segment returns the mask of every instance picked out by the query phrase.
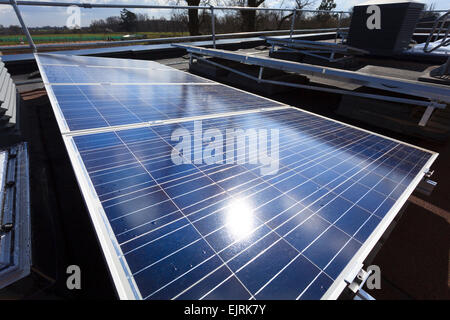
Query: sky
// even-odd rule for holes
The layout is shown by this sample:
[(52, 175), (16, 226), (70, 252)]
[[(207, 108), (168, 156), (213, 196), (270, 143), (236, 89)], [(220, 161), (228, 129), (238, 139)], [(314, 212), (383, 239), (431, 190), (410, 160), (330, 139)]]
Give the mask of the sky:
[[(46, 7), (41, 7), (21, 6), (21, 10), (24, 20), (29, 27), (49, 26), (64, 26), (69, 15), (66, 11), (68, 8)], [(96, 19), (105, 18), (109, 16), (118, 16), (120, 10), (110, 9), (81, 9), (81, 26), (88, 26), (92, 20)], [(106, 3), (122, 4), (130, 3), (162, 4), (176, 4), (177, 0), (91, 0), (87, 1), (75, 0), (46, 0), (44, 1), (75, 2)], [(9, 5), (0, 5), (0, 24), (6, 26), (13, 24), (18, 25), (19, 23), (12, 9)], [(337, 5), (336, 10), (348, 10), (358, 3), (366, 2), (368, 0), (335, 0)], [(143, 9), (141, 10), (131, 10), (135, 12), (147, 13), (151, 17), (170, 16), (173, 10)], [(288, 8), (293, 7), (293, 0), (266, 0), (266, 6), (275, 8), (282, 6)], [(419, 0), (428, 5), (434, 4), (436, 9), (449, 9), (448, 0)], [(311, 9), (316, 9), (321, 0), (316, 0), (315, 4)], [(216, 0), (220, 4), (227, 0)]]

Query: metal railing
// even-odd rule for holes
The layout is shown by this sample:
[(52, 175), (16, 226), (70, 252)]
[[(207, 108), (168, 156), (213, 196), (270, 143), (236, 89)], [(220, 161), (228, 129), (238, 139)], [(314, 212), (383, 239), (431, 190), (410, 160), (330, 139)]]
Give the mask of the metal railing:
[[(304, 32), (336, 32), (335, 39), (336, 43), (340, 31), (349, 29), (341, 26), (342, 18), (343, 14), (351, 14), (351, 11), (335, 11), (289, 8), (246, 7), (238, 6), (216, 6), (162, 5), (132, 4), (127, 3), (121, 4), (112, 4), (81, 2), (66, 2), (32, 1), (0, 0), (0, 5), (8, 5), (12, 6), (18, 19), (22, 29), (28, 41), (28, 45), (8, 46), (4, 46), (0, 47), (2, 51), (13, 50), (31, 49), (34, 53), (39, 49), (80, 47), (93, 47), (100, 46), (137, 44), (146, 43), (166, 43), (171, 41), (176, 42), (198, 40), (212, 40), (213, 47), (216, 48), (216, 39), (239, 36), (245, 37), (247, 36), (287, 34), (292, 38), (294, 34)], [(211, 34), (207, 35), (179, 37), (152, 39), (128, 40), (116, 41), (112, 42), (106, 41), (83, 43), (55, 44), (48, 44), (36, 45), (34, 42), (26, 24), (22, 17), (19, 6), (54, 7), (66, 7), (75, 6), (86, 9), (101, 8), (114, 8), (119, 9), (123, 8), (136, 9), (155, 9), (166, 10), (170, 9), (187, 10), (191, 9), (204, 10), (209, 10), (211, 17)], [(279, 30), (256, 32), (245, 32), (217, 34), (215, 14), (216, 10), (224, 11), (228, 10), (239, 11), (264, 11), (287, 12), (291, 13), (291, 24), (289, 30)], [(295, 29), (295, 23), (300, 13), (325, 13), (333, 15), (337, 18), (337, 28), (308, 29)], [(440, 13), (447, 12), (447, 10), (433, 10), (427, 12)], [(428, 31), (434, 28), (419, 28), (419, 29)]]
[[(196, 36), (172, 37), (149, 39), (126, 40), (116, 41), (104, 41), (84, 43), (74, 42), (75, 43), (55, 44), (41, 44), (35, 45), (37, 49), (64, 48), (92, 47), (115, 46), (137, 44), (157, 44), (177, 42), (200, 41), (212, 40), (213, 43), (220, 39), (226, 39), (238, 37), (246, 37), (270, 35), (297, 34), (308, 32), (333, 32), (337, 31), (337, 28), (322, 28), (320, 29), (306, 29), (284, 30), (265, 31), (245, 32), (233, 33), (200, 35)], [(8, 46), (0, 46), (0, 51), (29, 49), (30, 45), (18, 45), (14, 46), (10, 45)], [(346, 30), (349, 28), (341, 28), (339, 30)]]
[[(306, 9), (288, 8), (247, 7), (237, 6), (194, 6), (172, 5), (150, 5), (130, 4), (126, 3), (122, 4), (106, 4), (82, 2), (60, 2), (38, 1), (30, 1), (0, 0), (0, 5), (11, 5), (14, 9), (22, 29), (28, 41), (29, 45), (12, 46), (6, 46), (0, 47), (0, 50), (32, 49), (34, 53), (39, 49), (43, 48), (62, 47), (86, 47), (110, 45), (121, 45), (141, 43), (166, 42), (170, 39), (173, 41), (185, 41), (211, 39), (214, 48), (216, 48), (216, 39), (239, 35), (244, 36), (258, 35), (277, 34), (287, 33), (291, 38), (295, 33), (302, 32), (323, 32), (336, 31), (336, 33), (347, 28), (340, 27), (341, 23), (342, 15), (346, 13), (350, 14), (352, 12), (344, 11), (310, 10)], [(159, 39), (151, 39), (131, 40), (108, 42), (100, 42), (61, 44), (56, 45), (52, 44), (36, 45), (31, 36), (27, 26), (22, 17), (19, 6), (64, 7), (77, 6), (77, 7), (90, 9), (95, 8), (115, 8), (119, 9), (123, 8), (136, 9), (159, 9), (163, 10), (172, 9), (178, 9), (187, 10), (191, 9), (204, 10), (209, 10), (211, 15), (211, 34), (204, 36), (193, 36)], [(215, 21), (215, 10), (254, 11), (265, 11), (292, 12), (290, 30), (279, 30), (259, 32), (235, 33), (216, 34)], [(336, 15), (338, 18), (338, 24), (337, 28), (310, 29), (303, 29), (295, 30), (295, 20), (299, 13), (324, 13)]]
[[(423, 49), (424, 52), (429, 53), (443, 46), (447, 46), (450, 42), (449, 34), (450, 30), (450, 10), (449, 10), (437, 19), (435, 21), (426, 42)], [(439, 43), (429, 48), (430, 42), (434, 42), (438, 41), (439, 39), (440, 41)]]

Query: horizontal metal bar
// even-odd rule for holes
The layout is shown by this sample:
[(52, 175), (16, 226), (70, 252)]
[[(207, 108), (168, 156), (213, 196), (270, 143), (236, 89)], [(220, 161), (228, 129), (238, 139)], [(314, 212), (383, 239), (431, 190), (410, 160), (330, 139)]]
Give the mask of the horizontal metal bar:
[[(402, 98), (381, 95), (350, 91), (348, 90), (328, 88), (309, 85), (305, 85), (294, 83), (290, 83), (282, 81), (278, 81), (260, 78), (258, 78), (244, 72), (228, 67), (216, 62), (200, 57), (194, 55), (195, 58), (215, 66), (229, 71), (250, 79), (258, 82), (291, 87), (311, 90), (332, 93), (349, 95), (372, 99), (394, 102), (410, 104), (427, 107), (431, 104), (426, 101), (417, 100)], [(444, 104), (441, 108), (445, 108)]]
[(358, 54), (369, 54), (369, 52), (365, 50), (341, 44), (337, 43), (322, 42), (318, 41), (304, 40), (285, 38), (287, 39), (280, 38), (266, 37), (265, 39), (269, 44), (284, 47), (300, 49), (304, 49), (306, 48), (313, 49), (330, 50), (335, 52), (342, 53), (351, 54), (349, 53)]
[[(202, 48), (198, 47), (180, 44), (172, 44), (172, 46), (186, 49), (188, 52), (220, 58), (251, 65), (261, 66), (304, 75), (309, 75), (346, 82), (379, 89), (426, 98), (435, 101), (450, 103), (450, 91), (447, 86), (395, 78), (384, 76), (366, 74), (361, 72), (357, 72), (294, 62), (271, 58), (252, 56), (223, 50)], [(441, 109), (446, 106), (439, 104)]]
[[(208, 40), (212, 39), (212, 34), (207, 35), (191, 36), (147, 39), (112, 41), (90, 42), (85, 43), (45, 44), (38, 44), (35, 46), (39, 49), (43, 48), (86, 47), (108, 46), (115, 45), (140, 44), (145, 43), (150, 44), (154, 44), (176, 42), (184, 42), (196, 40), (196, 41), (203, 40)], [(289, 34), (290, 30), (276, 30), (274, 31), (266, 31), (246, 32), (234, 33), (216, 34), (216, 39), (224, 39), (232, 37), (248, 37), (266, 35), (273, 34), (271, 35), (282, 34)], [(320, 32), (333, 32), (337, 30), (336, 28), (325, 28), (323, 29), (300, 29), (294, 30), (295, 34), (301, 33)], [(30, 45), (19, 45), (15, 46), (0, 46), (0, 51), (15, 50), (29, 49)]]
[[(84, 2), (61, 2), (39, 1), (17, 1), (17, 5), (32, 6), (41, 6), (60, 7), (77, 6), (85, 8), (130, 8), (153, 9), (201, 9), (206, 10), (210, 9), (210, 6), (189, 6), (167, 5), (136, 5), (124, 3), (125, 4), (104, 4)], [(328, 13), (346, 13), (351, 14), (351, 11), (336, 11), (299, 9), (291, 8), (278, 8), (256, 7), (228, 6), (215, 6), (214, 9), (221, 10), (255, 11), (287, 11), (291, 12), (295, 9), (297, 12)], [(445, 12), (448, 10), (432, 10), (424, 12), (434, 13)], [(0, 0), (0, 4), (10, 5), (9, 0)]]
[[(65, 7), (72, 6), (77, 6), (85, 8), (130, 8), (153, 9), (197, 9), (210, 10), (211, 6), (189, 6), (167, 5), (138, 5), (123, 3), (125, 4), (104, 4), (84, 2), (60, 2), (38, 1), (17, 1), (17, 5), (38, 6)], [(214, 6), (214, 10), (227, 10), (250, 11), (288, 11), (292, 12), (294, 8), (278, 8), (256, 7), (228, 6)], [(296, 11), (301, 12), (345, 13), (352, 13), (349, 11), (336, 11), (318, 10), (296, 9)], [(9, 4), (9, 0), (0, 0), (0, 4)]]
[(40, 78), (36, 78), (38, 79), (31, 79), (20, 81), (15, 81), (16, 86), (26, 85), (31, 84), (39, 83), (43, 83), (43, 80)]

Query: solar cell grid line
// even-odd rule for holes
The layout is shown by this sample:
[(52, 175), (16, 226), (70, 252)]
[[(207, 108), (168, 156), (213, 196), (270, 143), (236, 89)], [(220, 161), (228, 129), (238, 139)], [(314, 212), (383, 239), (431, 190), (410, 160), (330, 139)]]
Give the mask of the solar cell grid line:
[[(319, 278), (322, 279), (320, 275), (318, 276), (318, 280)], [(199, 241), (198, 239), (197, 242)], [(209, 258), (212, 259), (214, 258)], [(208, 261), (210, 261), (209, 259)], [(226, 277), (225, 279), (227, 279)]]
[(93, 175), (93, 177), (94, 177), (94, 176)]
[(35, 57), (44, 74), (43, 78), (45, 83), (51, 84), (76, 83), (82, 84), (87, 83), (156, 83), (161, 82), (170, 83), (174, 82), (216, 84), (207, 79), (178, 70), (152, 61), (117, 59), (111, 59), (88, 57), (84, 57), (65, 55), (36, 54)]
[[(260, 207), (255, 208), (258, 209)], [(265, 204), (266, 203), (262, 204), (265, 205)]]
[[(324, 127), (323, 126), (319, 129), (313, 129), (317, 131), (319, 131), (320, 129), (321, 133), (317, 136), (325, 135), (338, 130), (342, 130), (342, 128), (323, 132)], [(301, 143), (303, 141), (297, 139), (297, 143)], [(95, 172), (94, 168), (90, 168), (93, 170), (92, 173), (95, 174)], [(291, 145), (295, 143), (291, 141), (290, 141), (289, 142)], [(312, 125), (314, 125), (314, 122), (309, 123)], [(130, 145), (133, 145), (135, 143), (130, 143)], [(161, 158), (165, 156), (163, 155), (159, 156), (161, 157)], [(88, 161), (90, 160), (86, 160), (86, 163), (90, 162)], [(139, 142), (136, 142), (136, 144), (139, 144)], [(158, 158), (152, 158), (154, 160)], [(289, 135), (287, 135), (285, 136), (289, 137)], [(116, 161), (115, 163), (117, 164), (118, 162)], [(306, 148), (305, 152), (307, 150)], [(307, 131), (306, 129), (305, 131)], [(149, 142), (151, 142), (150, 140)], [(312, 148), (311, 146), (310, 148)], [(118, 155), (117, 153), (116, 155)], [(326, 129), (326, 126), (325, 127)]]
[[(61, 92), (61, 86), (52, 86), (58, 106), (66, 123), (65, 127), (71, 130), (79, 130), (102, 127), (108, 127), (128, 124), (177, 118), (182, 118), (227, 112), (235, 112), (283, 106), (261, 98), (249, 97), (240, 92), (222, 85), (208, 86), (176, 85), (168, 87), (164, 85), (139, 86), (146, 89), (146, 95), (153, 94), (152, 98), (141, 97), (145, 94), (140, 90), (139, 95), (132, 93), (137, 90), (133, 87), (125, 86), (128, 97), (124, 96), (119, 97), (120, 93), (110, 94), (122, 86), (94, 85), (81, 87), (69, 86), (71, 91), (77, 94), (64, 94), (67, 85), (63, 87)], [(102, 95), (93, 93), (100, 91)]]
[[(211, 174), (209, 172), (206, 173)], [(205, 218), (203, 217), (199, 219)], [(165, 188), (167, 187), (165, 186), (164, 186)], [(170, 189), (170, 186), (169, 187)], [(172, 185), (172, 187), (173, 187), (173, 186)], [(106, 205), (106, 207), (107, 207), (107, 206)], [(113, 218), (113, 220), (114, 220), (114, 219)], [(197, 219), (197, 221), (198, 221), (198, 220)]]
[[(315, 128), (310, 130), (315, 130), (317, 131), (321, 129), (318, 129)], [(309, 123), (313, 125), (314, 125), (314, 122)], [(88, 160), (85, 162), (87, 163), (90, 161)], [(116, 161), (115, 164), (120, 163)], [(323, 132), (320, 134), (324, 134), (327, 132), (323, 133)], [(95, 169), (93, 168), (89, 168), (93, 170)], [(89, 151), (87, 150), (82, 150), (85, 151)], [(321, 128), (323, 131), (323, 127)], [(309, 130), (304, 130), (307, 131)], [(100, 151), (101, 153), (101, 148)]]
[(114, 220), (114, 219), (113, 218), (113, 220)]
[(142, 60), (124, 59), (110, 58), (102, 57), (102, 58), (83, 56), (68, 55), (58, 54), (40, 53), (39, 56), (40, 62), (45, 65), (70, 65), (74, 66), (82, 64), (83, 65), (103, 67), (127, 68), (135, 68), (158, 69), (173, 69), (171, 68), (156, 62), (152, 61)]
[[(249, 295), (249, 298), (254, 298), (253, 294), (237, 276), (229, 266), (225, 264), (224, 259), (219, 256), (214, 248), (205, 238), (202, 234), (192, 222), (189, 222), (192, 227), (212, 251), (216, 256), (218, 256), (221, 262), (229, 271), (233, 275), (233, 279), (234, 279), (246, 290)], [(126, 146), (125, 142), (118, 136), (119, 140), (129, 149), (129, 152), (135, 157), (138, 162), (142, 164), (139, 159), (139, 158), (134, 155), (133, 151)], [(179, 206), (175, 203), (174, 204), (176, 208), (186, 217), (183, 213)], [(162, 190), (166, 196), (170, 198), (170, 196), (163, 188)], [(146, 170), (150, 177), (154, 180), (154, 179), (151, 173), (146, 169)], [(159, 185), (157, 182), (155, 183)]]
[(48, 83), (61, 85), (64, 84), (77, 84), (79, 85), (97, 83), (112, 83), (135, 84), (164, 83), (168, 84), (177, 83), (187, 83), (208, 84), (215, 85), (214, 83), (183, 72), (175, 69), (155, 69), (133, 68), (127, 69), (125, 73), (123, 68), (86, 66), (62, 66), (44, 65)]
[[(414, 189), (411, 185), (417, 185), (420, 180), (420, 176), (415, 176), (413, 184), (409, 185), (402, 195), (379, 222), (376, 228), (369, 227), (374, 230), (371, 235), (366, 234), (366, 242), (362, 244), (362, 246), (360, 250), (368, 254), (371, 249), (367, 247), (367, 243), (370, 243), (371, 239), (378, 233), (382, 233), (392, 221), (395, 217), (395, 215), (390, 213), (400, 209), (402, 205), (399, 205), (403, 199), (405, 202)], [(343, 284), (338, 281), (344, 278), (345, 272), (352, 272), (353, 275), (357, 270), (349, 271), (352, 262), (354, 262), (355, 258), (354, 256), (346, 267), (336, 279), (337, 279), (327, 291), (323, 298), (330, 299), (334, 299), (340, 294), (336, 291), (341, 291)], [(359, 233), (365, 226), (369, 225), (369, 220), (373, 217), (371, 217), (365, 221), (355, 233)], [(429, 168), (433, 160), (433, 157), (438, 156), (435, 154), (431, 159), (427, 159), (426, 164), (422, 168)], [(421, 169), (421, 165), (423, 161), (416, 163), (414, 167), (410, 171), (410, 172), (416, 169)], [(361, 260), (355, 263), (362, 263), (362, 260)], [(377, 209), (383, 205), (381, 203)], [(393, 189), (390, 194), (391, 194), (395, 191)], [(426, 157), (424, 155), (422, 159)], [(406, 176), (403, 178), (406, 179)]]
[[(171, 180), (163, 182), (160, 184), (165, 185), (173, 181), (177, 181), (175, 180)], [(208, 174), (213, 174), (216, 172), (212, 172), (208, 171)], [(185, 180), (185, 182), (189, 182), (191, 180)], [(174, 187), (172, 186), (176, 186), (176, 183), (175, 185), (173, 184), (170, 186)], [(226, 168), (225, 164), (223, 167), (224, 168)], [(219, 167), (218, 169), (219, 169), (223, 169)], [(311, 157), (313, 156), (308, 156)], [(216, 170), (217, 170), (217, 169), (213, 169)], [(233, 168), (232, 166), (231, 168)], [(256, 168), (258, 168), (257, 166)], [(229, 170), (229, 167), (228, 168)], [(94, 177), (94, 174), (93, 175)]]
[[(182, 105), (177, 109), (176, 113), (166, 114), (170, 118), (181, 118), (192, 117), (202, 115), (213, 115), (217, 111), (221, 113), (226, 112), (245, 112), (235, 110), (244, 110), (247, 112), (252, 109), (278, 107), (283, 108), (287, 107), (278, 102), (236, 89), (225, 85), (221, 85), (204, 78), (197, 76), (165, 66), (161, 68), (171, 70), (173, 74), (178, 74), (183, 77), (190, 77), (192, 81), (188, 83), (178, 82), (171, 78), (169, 82), (161, 82), (157, 79), (146, 79), (146, 83), (141, 83), (128, 74), (134, 70), (142, 71), (147, 68), (139, 68), (139, 63), (145, 63), (145, 61), (133, 61), (134, 66), (129, 70), (124, 67), (116, 68), (121, 69), (119, 73), (120, 77), (124, 74), (129, 77), (132, 77), (134, 82), (130, 84), (120, 79), (118, 81), (123, 83), (117, 83), (111, 82), (111, 77), (107, 77), (104, 82), (92, 83), (84, 76), (80, 74), (79, 70), (70, 74), (65, 73), (67, 83), (52, 83), (48, 80), (45, 67), (55, 65), (48, 62), (42, 63), (41, 54), (35, 55), (40, 70), (60, 128), (63, 134), (76, 130), (101, 129), (108, 126), (104, 119), (106, 114), (110, 117), (109, 121), (119, 121), (125, 122), (112, 126), (139, 126), (135, 119), (136, 115), (130, 114), (122, 120), (120, 114), (114, 115), (114, 110), (118, 112), (117, 105), (103, 105), (104, 111), (103, 117), (98, 116), (98, 113), (92, 105), (84, 100), (82, 104), (84, 109), (80, 110), (81, 103), (75, 101), (80, 98), (70, 97), (71, 93), (77, 95), (80, 91), (74, 87), (78, 88), (110, 85), (114, 86), (118, 85), (131, 86), (131, 91), (135, 91), (143, 86), (157, 85), (174, 86), (167, 90), (173, 90), (173, 87), (185, 85), (189, 87), (199, 86), (205, 88), (209, 85), (212, 87), (219, 86), (222, 94), (213, 93), (212, 96), (222, 97), (227, 96), (223, 94), (224, 88), (232, 92), (227, 99), (221, 102), (230, 105), (229, 109), (221, 107), (217, 110), (203, 110), (197, 107), (190, 110), (186, 110), (186, 105)], [(77, 61), (80, 58), (76, 56), (66, 56), (58, 55), (50, 59), (65, 59), (64, 63), (58, 62), (55, 67), (67, 66), (74, 67), (73, 61)], [(160, 121), (166, 118), (154, 117), (155, 113), (161, 115), (158, 111), (153, 108), (153, 115), (148, 113), (147, 109), (144, 115), (146, 121)], [(97, 58), (89, 57), (89, 65), (83, 66), (89, 69), (95, 68), (94, 64), (105, 64), (102, 58)], [(69, 116), (64, 115), (61, 105), (66, 104), (72, 100), (72, 107), (69, 106), (68, 110)], [(64, 96), (63, 92), (69, 93), (67, 97), (68, 101), (61, 101), (56, 96), (56, 91)], [(70, 76), (82, 78), (86, 83), (74, 83)], [(218, 105), (214, 100), (207, 103), (203, 103), (203, 107)], [(247, 105), (242, 101), (246, 96), (251, 98)], [(158, 78), (158, 72), (152, 72), (152, 78)], [(72, 116), (83, 114), (74, 119), (70, 119), (70, 113)], [(56, 75), (60, 76), (65, 74), (57, 71)], [(111, 65), (107, 64), (101, 68), (107, 68)], [(152, 62), (153, 66), (158, 66), (158, 63)], [(110, 91), (117, 91), (117, 86)], [(72, 121), (73, 129), (68, 123)], [(190, 100), (193, 100), (194, 96), (190, 95)], [(141, 107), (148, 107), (148, 105), (143, 105)], [(105, 74), (103, 69), (101, 75)], [(173, 104), (168, 106), (173, 108)], [(235, 97), (238, 95), (240, 99)]]
[[(344, 245), (335, 255), (331, 261), (326, 265), (325, 265), (324, 269), (327, 270), (327, 269), (333, 261), (342, 251), (346, 246), (350, 244), (351, 239), (349, 239)], [(358, 234), (358, 233), (368, 222), (375, 214), (376, 213), (371, 213), (371, 214), (364, 222), (354, 233), (354, 235)], [(335, 222), (336, 222), (344, 216), (350, 209), (349, 210), (340, 216)], [(416, 167), (420, 165), (417, 162)], [(411, 172), (415, 167), (414, 167), (409, 171)], [(377, 209), (382, 205), (383, 204), (380, 204)]]

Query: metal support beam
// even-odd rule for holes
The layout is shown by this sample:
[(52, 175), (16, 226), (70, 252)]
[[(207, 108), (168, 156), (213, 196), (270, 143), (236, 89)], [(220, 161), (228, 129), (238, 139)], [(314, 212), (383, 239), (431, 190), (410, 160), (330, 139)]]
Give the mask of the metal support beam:
[(16, 0), (9, 0), (9, 1), (15, 12), (20, 24), (21, 24), (22, 29), (26, 36), (30, 46), (33, 52), (37, 52), (37, 49), (32, 38), (26, 25), (23, 19), (19, 8), (18, 7)]
[(312, 53), (318, 51), (321, 53), (337, 53), (344, 55), (362, 55), (369, 54), (369, 52), (365, 50), (341, 44), (307, 40), (301, 39), (292, 39), (272, 37), (265, 37), (266, 41), (274, 47), (278, 47), (283, 50), (294, 49), (298, 52), (309, 55), (319, 58), (325, 59), (331, 62), (335, 62), (334, 55), (332, 57), (328, 58), (318, 55)]
[(425, 126), (430, 118), (435, 108), (433, 104), (430, 104), (426, 109), (419, 123), (419, 126)]
[(341, 21), (342, 17), (342, 13), (339, 13), (338, 16), (338, 24), (336, 33), (335, 38), (335, 43), (337, 43), (337, 40), (340, 29)]
[(371, 295), (361, 288), (356, 294), (354, 300), (376, 300)]
[[(250, 65), (260, 66), (264, 67), (307, 76), (309, 75), (351, 83), (398, 93), (406, 94), (418, 97), (430, 99), (430, 101), (417, 101), (414, 105), (429, 106), (431, 101), (440, 101), (440, 103), (433, 102), (433, 107), (440, 108), (446, 108), (446, 103), (450, 103), (450, 92), (447, 86), (384, 76), (365, 74), (365, 73), (300, 63), (271, 58), (260, 57), (232, 52), (223, 50), (202, 48), (193, 46), (177, 44), (173, 44), (173, 46), (185, 49), (190, 52), (200, 55), (204, 55), (238, 62)], [(385, 100), (412, 101), (417, 100), (391, 97), (385, 99)]]
[(212, 36), (213, 48), (216, 48), (216, 43), (215, 26), (215, 19), (214, 6), (211, 5), (210, 7), (211, 15), (211, 20)]
[(292, 39), (293, 35), (293, 32), (295, 27), (296, 11), (298, 10), (294, 9), (293, 12), (291, 23), (290, 35), (290, 39)]
[(263, 73), (264, 68), (262, 67), (259, 68), (258, 80), (259, 80), (258, 82), (260, 83), (262, 79)]
[[(280, 81), (271, 80), (259, 78), (223, 65), (192, 53), (190, 52), (194, 58), (223, 69), (253, 80), (259, 83), (265, 83), (284, 86), (305, 89), (333, 93), (349, 95), (372, 99), (401, 103), (423, 106), (428, 106), (429, 102), (418, 100), (379, 95), (377, 94), (371, 94), (345, 90), (322, 87), (292, 83)], [(444, 104), (441, 108), (445, 108)], [(260, 71), (261, 74), (261, 68)]]

